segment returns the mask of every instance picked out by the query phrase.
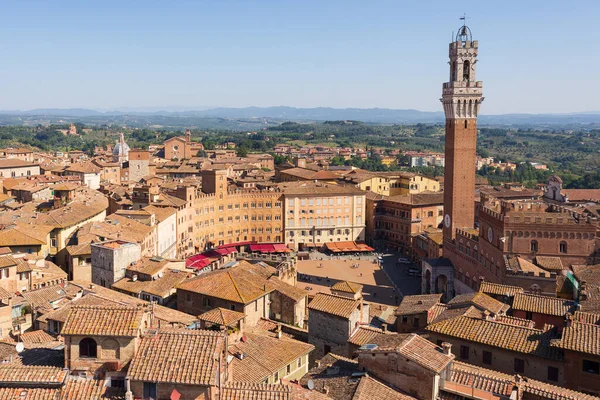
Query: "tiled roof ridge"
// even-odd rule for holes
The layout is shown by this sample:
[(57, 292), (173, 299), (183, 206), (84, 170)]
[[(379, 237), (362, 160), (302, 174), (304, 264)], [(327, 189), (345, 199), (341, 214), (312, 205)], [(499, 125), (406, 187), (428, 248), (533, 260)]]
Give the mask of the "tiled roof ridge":
[(333, 353), (329, 353), (328, 355), (336, 359), (337, 360), (351, 363), (356, 364), (358, 364), (358, 360), (357, 359), (353, 359), (340, 355)]
[(518, 295), (532, 297), (547, 299), (554, 300), (559, 300), (563, 302), (570, 302), (574, 303), (576, 302), (572, 300), (555, 297), (543, 295), (542, 294), (528, 293), (523, 292), (521, 293), (516, 293), (515, 298), (517, 294)]
[(246, 304), (246, 301), (239, 288), (238, 287), (236, 282), (234, 278), (231, 273), (231, 271), (227, 271), (227, 274), (231, 281), (233, 285), (233, 286), (237, 293), (239, 297), (242, 301), (242, 303)]
[[(533, 327), (528, 327), (517, 325), (512, 324), (508, 324), (504, 322), (498, 321), (491, 319), (483, 319), (466, 315), (460, 315), (454, 318), (467, 318), (484, 322), (505, 325), (525, 330), (534, 331), (537, 333), (543, 333), (547, 331), (547, 330), (537, 328)], [(444, 321), (439, 322), (443, 324)]]
[(511, 375), (477, 366), (455, 360), (453, 363), (453, 370), (462, 373), (480, 377), (484, 377), (487, 379), (492, 379), (498, 381), (514, 383), (514, 377)]
[(327, 296), (334, 297), (341, 299), (358, 302), (360, 300), (338, 295), (337, 294), (320, 292), (316, 294), (321, 295)]
[(233, 381), (225, 384), (224, 387), (228, 389), (241, 390), (250, 390), (264, 392), (274, 392), (272, 391), (287, 393), (292, 393), (292, 387), (288, 385), (276, 384), (271, 384), (257, 383)]
[[(95, 305), (85, 304), (74, 304), (72, 307), (73, 310), (80, 309), (95, 309), (112, 310), (135, 309), (140, 310), (140, 311), (144, 308), (144, 304), (134, 304), (136, 305), (128, 304), (121, 305), (113, 304), (99, 304)], [(96, 297), (101, 297), (100, 295)]]
[(163, 335), (169, 335), (198, 336), (210, 336), (219, 337), (224, 336), (222, 332), (204, 329), (166, 329), (159, 329), (158, 334)]
[(364, 329), (369, 330), (374, 332), (383, 333), (394, 333), (392, 332), (385, 332), (381, 329), (373, 326), (367, 325), (362, 325), (362, 324), (358, 326), (358, 329)]
[[(498, 316), (502, 318), (502, 319), (513, 320), (520, 322), (525, 322), (529, 323), (534, 321), (531, 320), (522, 318), (511, 316), (506, 315), (505, 315)], [(506, 324), (514, 326), (515, 325), (507, 322), (505, 322), (501, 321), (503, 320), (498, 320), (494, 319), (493, 321), (499, 323)]]

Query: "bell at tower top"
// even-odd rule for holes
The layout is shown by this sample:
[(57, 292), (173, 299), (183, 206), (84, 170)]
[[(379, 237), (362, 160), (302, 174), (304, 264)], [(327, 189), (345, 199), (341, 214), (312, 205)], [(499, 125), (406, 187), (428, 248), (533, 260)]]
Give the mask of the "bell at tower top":
[(457, 33), (455, 41), (460, 42), (472, 42), (472, 34), (470, 28), (465, 24), (464, 23), (459, 29)]

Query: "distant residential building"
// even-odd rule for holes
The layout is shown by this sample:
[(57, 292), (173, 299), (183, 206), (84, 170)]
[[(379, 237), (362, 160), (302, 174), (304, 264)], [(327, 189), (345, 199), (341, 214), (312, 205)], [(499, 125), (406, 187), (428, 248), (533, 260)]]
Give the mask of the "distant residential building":
[(82, 162), (80, 163), (75, 163), (68, 166), (64, 171), (65, 175), (69, 175), (78, 176), (81, 183), (87, 186), (91, 189), (100, 189), (100, 181), (101, 169), (100, 167), (89, 162)]
[(0, 159), (0, 178), (13, 178), (18, 177), (38, 175), (40, 174), (40, 166), (36, 164), (17, 158), (9, 158), (5, 159)]

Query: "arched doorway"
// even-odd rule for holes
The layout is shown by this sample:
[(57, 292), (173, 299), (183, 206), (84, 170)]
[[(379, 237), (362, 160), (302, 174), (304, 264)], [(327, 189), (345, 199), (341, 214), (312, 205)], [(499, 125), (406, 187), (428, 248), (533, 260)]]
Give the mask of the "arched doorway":
[(445, 296), (447, 292), (447, 287), (448, 279), (446, 275), (440, 275), (436, 277), (435, 286), (435, 293), (443, 293)]
[(431, 272), (428, 268), (425, 273), (425, 294), (431, 294)]

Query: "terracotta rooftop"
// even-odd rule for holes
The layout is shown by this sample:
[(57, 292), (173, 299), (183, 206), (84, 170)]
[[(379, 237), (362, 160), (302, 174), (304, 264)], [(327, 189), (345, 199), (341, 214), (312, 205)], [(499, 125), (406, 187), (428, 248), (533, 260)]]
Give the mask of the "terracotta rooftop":
[(0, 366), (0, 382), (4, 385), (16, 385), (20, 384), (24, 385), (31, 384), (54, 386), (63, 384), (68, 374), (68, 370), (54, 367), (38, 366), (26, 366), (9, 364)]
[(561, 350), (550, 345), (551, 339), (555, 338), (555, 333), (551, 330), (545, 331), (537, 329), (518, 326), (510, 325), (489, 320), (460, 316), (454, 318), (431, 324), (426, 329), (430, 332), (496, 347), (512, 351), (529, 354), (549, 359), (562, 360), (563, 355)]
[(188, 272), (176, 270), (168, 270), (163, 273), (163, 275), (150, 280), (133, 279), (129, 277), (124, 277), (110, 286), (114, 289), (137, 296), (143, 292), (162, 298), (167, 298), (176, 292), (176, 287), (189, 278), (190, 274)]
[(562, 338), (560, 342), (560, 348), (598, 356), (600, 355), (600, 325), (577, 322), (573, 321), (570, 326), (565, 327), (563, 331)]
[[(107, 400), (121, 400), (125, 399), (125, 388), (114, 388), (105, 386), (104, 379), (89, 379), (81, 380), (74, 377), (69, 377), (66, 383), (62, 388), (60, 392), (60, 400), (81, 400), (86, 399), (94, 400), (98, 399)], [(28, 396), (26, 400), (30, 400)]]
[(519, 293), (515, 295), (512, 308), (516, 310), (526, 311), (530, 312), (563, 317), (568, 313), (574, 313), (576, 306), (576, 302), (558, 298), (525, 293)]
[[(293, 363), (299, 358), (306, 355), (314, 349), (313, 345), (289, 338), (285, 336), (277, 338), (275, 334), (258, 329), (249, 331), (245, 335), (246, 339), (229, 346), (229, 354), (235, 356), (231, 362), (232, 374), (232, 379), (236, 381), (252, 383), (260, 383), (275, 373), (288, 365)], [(242, 353), (245, 355), (242, 360), (234, 355)]]
[(579, 282), (585, 281), (589, 284), (594, 284), (592, 285), (600, 286), (600, 264), (596, 264), (594, 265), (572, 265), (573, 272), (575, 276)]
[(34, 309), (38, 308), (42, 311), (50, 311), (58, 306), (59, 301), (67, 298), (67, 294), (62, 286), (56, 285), (23, 292), (22, 295)]
[(15, 158), (10, 158), (12, 159), (0, 159), (0, 169), (7, 168), (16, 168), (23, 167), (38, 166), (38, 164), (35, 164), (30, 162)]
[(185, 330), (177, 330), (161, 331), (153, 335), (144, 336), (140, 341), (138, 349), (131, 363), (128, 374), (133, 380), (190, 385), (201, 385), (208, 386), (217, 384), (216, 379), (218, 375), (220, 356), (224, 349), (224, 339), (222, 334), (217, 332), (198, 330)]
[(359, 350), (359, 352), (364, 351), (369, 353), (376, 352), (395, 352), (425, 368), (438, 373), (444, 369), (456, 357), (452, 354), (448, 355), (444, 354), (443, 349), (426, 339), (414, 333), (409, 335), (399, 344), (394, 343), (392, 346), (379, 345), (373, 350)]
[(307, 194), (316, 195), (356, 195), (365, 194), (365, 192), (351, 185), (346, 185), (329, 183), (325, 183), (306, 181), (301, 181), (299, 182), (287, 182), (281, 183), (277, 186), (283, 191), (285, 195), (309, 195)]
[(588, 400), (597, 399), (597, 397), (524, 377), (520, 377), (506, 374), (461, 362), (454, 361), (452, 368), (451, 382), (461, 385), (466, 390), (465, 394), (470, 394), (473, 388), (509, 397), (514, 390), (518, 391), (517, 398), (529, 398), (529, 395), (536, 396), (531, 398), (550, 400)]
[(15, 344), (11, 343), (0, 342), (0, 363), (4, 362), (6, 360), (12, 361), (12, 358), (17, 358), (18, 354), (16, 350)]
[(391, 400), (417, 400), (417, 398), (411, 396), (400, 392), (390, 387), (368, 375), (361, 378), (352, 400), (378, 400), (382, 399)]
[(496, 322), (503, 323), (511, 325), (525, 327), (530, 328), (534, 328), (535, 324), (535, 322), (531, 320), (509, 316), (503, 315), (499, 315), (494, 317), (494, 321)]
[(246, 317), (245, 313), (238, 312), (223, 308), (218, 307), (213, 309), (198, 316), (198, 320), (204, 321), (223, 326), (229, 326), (237, 322)]
[(516, 286), (505, 285), (489, 282), (483, 281), (480, 285), (479, 291), (488, 294), (499, 295), (503, 296), (512, 297), (519, 293), (523, 293), (523, 288)]
[(308, 309), (335, 315), (344, 318), (349, 318), (354, 311), (357, 310), (361, 301), (352, 298), (344, 297), (332, 294), (321, 293), (317, 293), (309, 304)]
[(348, 339), (348, 343), (358, 346), (362, 346), (369, 343), (373, 343), (373, 340), (377, 337), (381, 335), (385, 335), (384, 330), (369, 326), (361, 325), (352, 333), (352, 336)]
[[(8, 399), (42, 400), (55, 399), (59, 398), (60, 394), (60, 389), (56, 387), (57, 388), (49, 388), (29, 387), (25, 388), (21, 387), (0, 387), (0, 399), (10, 400)], [(24, 394), (27, 397), (23, 397)]]
[(142, 323), (144, 311), (142, 307), (132, 306), (84, 305), (71, 307), (70, 312), (61, 332), (61, 335), (78, 335), (101, 336), (136, 337), (142, 328)]
[[(361, 375), (357, 360), (353, 360), (330, 353), (319, 360), (319, 364), (309, 370), (307, 374), (300, 379), (300, 383), (303, 387), (307, 387), (309, 379), (313, 382), (315, 387), (315, 391), (321, 391), (325, 385), (329, 390), (328, 395), (334, 399), (339, 400), (352, 400), (359, 384), (358, 379), (350, 379), (353, 374)], [(333, 370), (337, 372), (335, 375), (328, 372)]]
[(545, 270), (539, 267), (527, 260), (521, 257), (517, 256), (504, 256), (506, 268), (514, 272), (524, 271), (522, 272), (532, 272), (536, 275), (545, 274), (546, 272)]
[(491, 312), (495, 314), (502, 314), (507, 312), (510, 306), (499, 301), (482, 292), (475, 292), (473, 293), (469, 293), (456, 296), (448, 302), (448, 305), (464, 305), (468, 304), (473, 305), (478, 308), (482, 310), (486, 310)]
[(427, 193), (411, 194), (392, 196), (384, 198), (384, 201), (386, 201), (403, 204), (415, 206), (440, 205), (443, 204), (443, 192), (430, 192), (432, 193)]
[(204, 295), (238, 303), (245, 304), (249, 303), (271, 292), (276, 289), (269, 283), (269, 278), (276, 273), (275, 268), (268, 266), (266, 267), (242, 261), (231, 267), (213, 271), (188, 280), (179, 285), (178, 289), (200, 293)]
[(65, 168), (65, 171), (88, 174), (97, 174), (101, 172), (101, 168), (94, 164), (90, 162), (84, 162), (80, 163), (74, 163)]
[(538, 266), (546, 270), (551, 271), (562, 271), (564, 268), (560, 257), (540, 256), (536, 256), (535, 261)]
[(438, 304), (432, 309), (436, 311), (436, 307), (438, 307), (442, 310), (441, 312), (434, 314), (428, 318), (428, 323), (435, 323), (443, 321), (460, 316), (465, 316), (473, 318), (483, 318), (485, 317), (482, 311), (474, 306), (468, 305), (449, 307), (448, 305), (442, 304)]
[(51, 226), (40, 224), (30, 225), (20, 224), (1, 230), (0, 231), (0, 246), (5, 246), (9, 247), (13, 246), (40, 246), (49, 245), (49, 234), (54, 228)]
[(416, 295), (404, 296), (396, 311), (395, 315), (401, 315), (414, 314), (426, 312), (441, 301), (442, 294), (426, 294), (424, 295)]
[(332, 398), (315, 390), (306, 389), (296, 384), (285, 382), (281, 384), (257, 384), (242, 382), (230, 382), (223, 387), (221, 396), (225, 399), (230, 400), (329, 400)]
[(362, 293), (363, 285), (357, 283), (346, 281), (339, 281), (331, 287), (331, 290), (348, 293)]
[(580, 311), (576, 311), (574, 314), (573, 319), (575, 321), (583, 323), (600, 325), (600, 314), (596, 313), (584, 312)]
[(593, 201), (597, 202), (600, 201), (600, 189), (567, 189), (563, 190), (568, 197), (568, 202), (587, 201)]
[[(80, 288), (84, 291), (84, 295), (83, 299), (91, 295), (100, 299), (108, 305), (127, 305), (131, 306), (138, 305), (147, 305), (151, 303), (120, 292), (97, 285), (92, 285), (88, 282), (78, 281), (70, 281), (70, 286), (75, 286)], [(188, 326), (192, 324), (197, 320), (195, 316), (167, 307), (156, 304), (154, 306), (154, 315), (156, 320), (170, 325), (181, 326), (179, 325)]]

